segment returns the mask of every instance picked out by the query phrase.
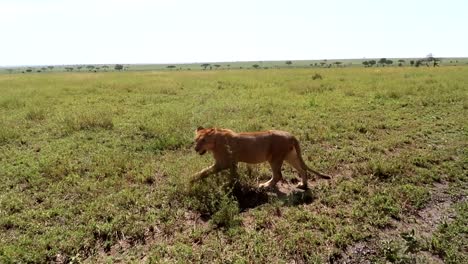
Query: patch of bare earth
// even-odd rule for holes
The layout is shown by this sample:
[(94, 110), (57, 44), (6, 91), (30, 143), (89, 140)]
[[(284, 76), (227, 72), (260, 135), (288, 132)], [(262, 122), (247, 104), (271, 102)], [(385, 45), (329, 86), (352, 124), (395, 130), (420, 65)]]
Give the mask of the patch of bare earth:
[[(467, 199), (467, 196), (452, 197), (449, 192), (447, 183), (439, 183), (434, 185), (431, 191), (431, 199), (427, 206), (413, 214), (402, 217), (401, 220), (392, 220), (390, 227), (384, 229), (376, 230), (376, 234), (370, 239), (366, 241), (361, 241), (346, 248), (341, 257), (336, 263), (373, 263), (373, 259), (379, 254), (379, 244), (390, 241), (398, 241), (405, 243), (403, 236), (406, 234), (414, 234), (418, 241), (429, 241), (439, 225), (444, 222), (449, 222), (454, 218), (455, 214), (452, 205), (458, 201)], [(422, 250), (411, 253), (412, 257), (421, 263), (444, 263), (440, 257), (428, 251)]]

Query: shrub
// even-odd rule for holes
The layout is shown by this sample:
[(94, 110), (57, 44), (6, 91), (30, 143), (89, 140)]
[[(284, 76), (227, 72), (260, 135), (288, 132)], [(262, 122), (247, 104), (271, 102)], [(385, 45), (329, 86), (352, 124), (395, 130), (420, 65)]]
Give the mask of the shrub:
[(242, 222), (239, 216), (239, 209), (238, 202), (228, 195), (223, 195), (219, 204), (219, 209), (212, 217), (212, 223), (219, 227), (230, 228), (237, 226)]
[(322, 80), (323, 78), (321, 74), (317, 73), (315, 73), (312, 77), (313, 80), (318, 80), (316, 79)]

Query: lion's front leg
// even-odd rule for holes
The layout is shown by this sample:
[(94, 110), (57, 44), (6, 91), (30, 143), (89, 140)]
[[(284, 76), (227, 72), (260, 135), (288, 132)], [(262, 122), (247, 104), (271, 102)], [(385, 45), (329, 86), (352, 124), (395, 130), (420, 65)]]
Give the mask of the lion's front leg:
[(229, 178), (231, 186), (233, 186), (236, 182), (238, 180), (237, 163), (233, 162), (230, 167), (230, 174)]
[(211, 174), (217, 173), (219, 170), (215, 163), (212, 165), (204, 169), (196, 174), (192, 177), (191, 182), (192, 183), (194, 182), (205, 178)]

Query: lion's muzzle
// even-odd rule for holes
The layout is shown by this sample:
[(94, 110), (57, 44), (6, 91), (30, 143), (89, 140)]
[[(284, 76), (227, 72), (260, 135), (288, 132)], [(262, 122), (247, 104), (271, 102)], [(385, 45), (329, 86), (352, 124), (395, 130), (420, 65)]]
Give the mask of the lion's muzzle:
[(202, 155), (206, 153), (206, 150), (202, 149), (198, 147), (195, 147), (195, 151), (201, 155)]

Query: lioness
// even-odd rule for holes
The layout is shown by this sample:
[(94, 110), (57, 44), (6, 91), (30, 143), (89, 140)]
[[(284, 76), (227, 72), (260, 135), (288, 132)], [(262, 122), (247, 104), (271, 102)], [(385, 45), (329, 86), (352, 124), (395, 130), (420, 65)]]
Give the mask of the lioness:
[(272, 169), (273, 175), (271, 179), (266, 182), (259, 185), (259, 187), (273, 187), (282, 177), (281, 168), (284, 160), (297, 170), (302, 180), (298, 187), (303, 189), (307, 188), (307, 172), (308, 170), (323, 178), (330, 179), (330, 176), (322, 174), (309, 168), (302, 159), (301, 152), (298, 140), (288, 132), (272, 130), (261, 132), (237, 133), (228, 129), (198, 127), (195, 133), (195, 151), (202, 155), (209, 151), (213, 153), (215, 163), (196, 174), (192, 181), (201, 179), (211, 174), (227, 169), (231, 169), (231, 175), (236, 174), (237, 162), (242, 162), (252, 164), (260, 163), (268, 161)]

